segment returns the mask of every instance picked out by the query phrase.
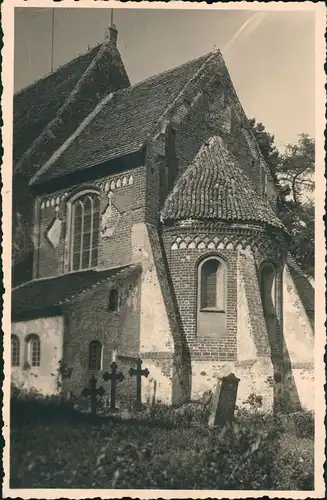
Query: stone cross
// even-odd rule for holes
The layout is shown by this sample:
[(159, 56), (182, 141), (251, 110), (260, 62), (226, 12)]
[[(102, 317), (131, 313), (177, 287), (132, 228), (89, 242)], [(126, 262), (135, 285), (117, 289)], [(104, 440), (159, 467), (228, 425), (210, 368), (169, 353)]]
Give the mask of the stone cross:
[(147, 368), (143, 369), (141, 368), (142, 364), (142, 361), (139, 357), (136, 362), (137, 369), (131, 368), (130, 368), (129, 372), (130, 376), (136, 376), (136, 401), (134, 406), (136, 410), (141, 410), (142, 408), (141, 393), (141, 386), (142, 376), (148, 377), (149, 373), (149, 371)]
[(209, 417), (208, 426), (210, 427), (223, 425), (227, 422), (231, 423), (234, 415), (239, 380), (232, 372), (231, 374), (218, 380), (216, 391), (213, 398), (212, 407)]
[(124, 375), (121, 373), (117, 373), (117, 368), (118, 366), (114, 360), (111, 365), (111, 373), (107, 372), (106, 371), (103, 375), (103, 379), (106, 381), (110, 380), (111, 382), (111, 390), (110, 407), (111, 411), (115, 411), (116, 409), (116, 392), (117, 382), (121, 381), (124, 379)]
[(103, 396), (105, 391), (104, 391), (103, 387), (96, 387), (97, 383), (96, 377), (92, 376), (89, 382), (89, 386), (84, 388), (82, 392), (82, 396), (86, 397), (90, 397), (91, 407), (91, 414), (95, 416), (96, 414), (97, 400), (97, 396)]

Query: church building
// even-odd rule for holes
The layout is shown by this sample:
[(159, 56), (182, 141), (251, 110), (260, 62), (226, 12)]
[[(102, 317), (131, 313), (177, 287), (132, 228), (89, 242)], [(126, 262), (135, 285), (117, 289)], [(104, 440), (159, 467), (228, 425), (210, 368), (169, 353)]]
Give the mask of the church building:
[(233, 373), (240, 379), (237, 403), (240, 407), (252, 393), (263, 397), (264, 407), (289, 411), (314, 408), (314, 287), (288, 253), (289, 235), (276, 214), (277, 193), (271, 174), (261, 154), (221, 54), (217, 50), (131, 86), (117, 47), (117, 30), (112, 24), (104, 42), (14, 96), (13, 273), (11, 350), (12, 384), (46, 394), (80, 394), (93, 374), (106, 389), (102, 376), (114, 359), (126, 378), (117, 388), (118, 401), (135, 390), (128, 371), (140, 356), (150, 376), (142, 381), (144, 401), (160, 400), (168, 404), (177, 404), (201, 396), (207, 390), (215, 390), (218, 378)]

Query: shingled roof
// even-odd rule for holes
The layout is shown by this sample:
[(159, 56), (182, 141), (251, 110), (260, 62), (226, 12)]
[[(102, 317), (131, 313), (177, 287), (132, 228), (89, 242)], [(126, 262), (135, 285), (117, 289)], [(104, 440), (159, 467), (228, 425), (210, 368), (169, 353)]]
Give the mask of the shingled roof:
[(138, 272), (141, 269), (139, 264), (133, 264), (131, 265), (122, 267), (115, 269), (101, 271), (95, 270), (87, 270), (63, 275), (46, 279), (34, 280), (13, 289), (12, 294), (12, 314), (13, 318), (27, 315), (34, 312), (47, 311), (72, 301), (82, 293), (102, 283), (119, 278), (124, 278), (134, 272)]
[(100, 46), (97, 46), (85, 54), (76, 58), (56, 71), (39, 80), (21, 91), (14, 96), (14, 147), (13, 152), (15, 164), (26, 150), (40, 134), (49, 121), (51, 121), (55, 116), (99, 50)]
[(278, 228), (284, 228), (282, 223), (267, 203), (257, 195), (245, 173), (241, 169), (226, 147), (221, 137), (215, 136), (203, 145), (193, 162), (187, 169), (177, 182), (174, 189), (168, 197), (162, 212), (162, 221), (199, 220), (240, 221), (244, 222), (265, 223)]
[(162, 73), (126, 89), (117, 92), (111, 96), (105, 98), (102, 106), (92, 112), (80, 128), (61, 150), (54, 155), (32, 179), (32, 184), (39, 183), (77, 171), (83, 170), (102, 163), (114, 158), (120, 157), (139, 150), (150, 132), (166, 110), (180, 94), (190, 81), (214, 56), (213, 52), (171, 70)]
[(68, 63), (18, 93), (14, 97), (14, 160), (15, 170), (23, 171), (27, 177), (34, 174), (52, 154), (76, 129), (81, 122), (108, 93), (130, 86), (129, 80), (116, 45), (110, 39), (89, 50), (86, 54), (80, 55)]

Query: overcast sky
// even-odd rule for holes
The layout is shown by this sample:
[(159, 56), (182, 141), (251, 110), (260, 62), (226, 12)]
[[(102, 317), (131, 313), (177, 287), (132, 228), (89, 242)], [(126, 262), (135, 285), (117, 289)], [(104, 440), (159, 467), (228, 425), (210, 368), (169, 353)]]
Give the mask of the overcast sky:
[[(247, 115), (263, 122), (269, 132), (275, 134), (276, 142), (280, 149), (288, 142), (295, 142), (298, 134), (305, 132), (314, 137), (314, 15), (310, 12), (291, 11), (278, 12), (235, 10), (179, 10), (145, 10), (131, 9), (114, 9), (114, 21), (118, 29), (118, 46), (132, 84), (209, 52), (215, 47), (221, 49), (239, 97)], [(16, 8), (15, 23), (15, 92), (49, 73), (51, 66), (51, 43), (52, 9)], [(73, 9), (55, 8), (54, 50), (54, 68), (60, 66), (103, 40), (106, 27), (110, 20), (110, 9)]]

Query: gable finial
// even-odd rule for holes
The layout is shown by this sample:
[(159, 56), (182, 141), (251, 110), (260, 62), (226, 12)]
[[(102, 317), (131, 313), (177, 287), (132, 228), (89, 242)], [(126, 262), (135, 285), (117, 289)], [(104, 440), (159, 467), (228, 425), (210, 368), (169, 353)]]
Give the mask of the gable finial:
[(111, 9), (110, 24), (111, 25), (107, 28), (105, 37), (108, 41), (113, 43), (115, 46), (117, 43), (117, 38), (118, 32), (116, 27), (113, 21), (114, 15), (113, 13), (114, 9)]

